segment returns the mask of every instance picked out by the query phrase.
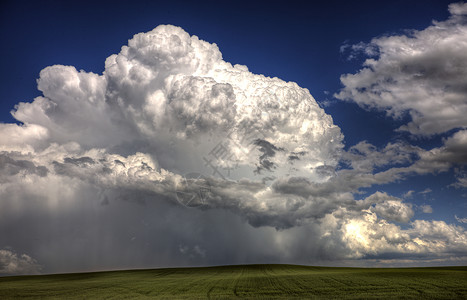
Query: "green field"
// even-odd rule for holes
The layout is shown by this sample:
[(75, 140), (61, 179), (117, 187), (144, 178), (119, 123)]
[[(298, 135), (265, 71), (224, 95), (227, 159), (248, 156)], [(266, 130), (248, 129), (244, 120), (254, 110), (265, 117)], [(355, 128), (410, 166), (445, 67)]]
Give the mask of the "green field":
[(359, 298), (440, 299), (467, 299), (467, 267), (411, 268), (372, 269), (313, 267), (288, 265), (245, 265), (199, 268), (180, 268), (83, 273), (51, 275), (0, 277), (0, 299), (41, 299), (159, 299), (232, 299), (236, 298), (251, 299), (306, 299), (313, 298), (342, 299)]

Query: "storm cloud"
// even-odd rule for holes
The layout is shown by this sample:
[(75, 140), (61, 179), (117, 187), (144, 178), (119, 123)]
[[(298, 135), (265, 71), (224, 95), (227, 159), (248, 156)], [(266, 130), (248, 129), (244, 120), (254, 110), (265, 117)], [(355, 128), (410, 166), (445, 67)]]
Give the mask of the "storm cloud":
[(360, 260), (393, 255), (410, 259), (448, 259), (448, 253), (465, 253), (467, 249), (467, 234), (463, 228), (440, 221), (413, 220), (414, 212), (410, 203), (381, 191), (359, 200), (360, 189), (401, 180), (410, 175), (446, 171), (463, 155), (465, 132), (459, 132), (445, 141), (444, 146), (427, 151), (401, 142), (391, 143), (380, 149), (363, 141), (344, 152), (342, 131), (317, 103), (307, 90), (294, 83), (251, 73), (246, 66), (231, 64), (223, 60), (218, 47), (171, 25), (162, 25), (149, 32), (136, 34), (120, 52), (107, 58), (103, 75), (77, 70), (72, 66), (54, 65), (41, 70), (37, 85), (42, 94), (31, 102), (20, 102), (11, 114), (22, 124), (0, 124), (0, 247), (29, 255), (18, 255), (8, 250), (0, 251), (4, 273), (34, 273), (42, 266), (43, 272), (85, 271), (103, 269), (269, 262), (335, 264), (348, 261), (364, 265)]

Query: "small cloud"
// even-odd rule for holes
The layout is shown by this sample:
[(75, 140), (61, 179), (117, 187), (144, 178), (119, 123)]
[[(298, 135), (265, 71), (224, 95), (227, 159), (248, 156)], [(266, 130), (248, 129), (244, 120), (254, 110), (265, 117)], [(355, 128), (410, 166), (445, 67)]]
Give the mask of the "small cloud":
[(363, 54), (371, 57), (374, 56), (378, 55), (379, 51), (376, 45), (371, 44), (373, 43), (368, 43), (360, 42), (356, 44), (350, 44), (346, 41), (345, 43), (340, 46), (340, 53), (344, 55), (349, 54), (346, 58), (347, 61), (350, 61), (359, 57), (359, 55)]
[(340, 47), (339, 51), (341, 52), (339, 53), (344, 53), (347, 49), (348, 48), (352, 46), (347, 42), (349, 41), (345, 41)]
[(462, 176), (458, 176), (456, 179), (457, 181), (450, 185), (456, 188), (467, 188), (467, 177), (464, 173)]
[(329, 107), (335, 104), (336, 103), (338, 102), (334, 100), (324, 99), (326, 100), (319, 101), (318, 103), (322, 108)]
[(206, 250), (197, 245), (195, 245), (195, 247), (193, 249), (194, 252), (198, 255), (204, 258), (206, 255)]
[(433, 212), (433, 210), (431, 206), (429, 205), (421, 205), (420, 208), (421, 209), (423, 213), (428, 213), (428, 214)]
[(467, 3), (459, 2), (457, 3), (453, 3), (449, 4), (448, 8), (449, 12), (453, 15), (467, 15)]
[(194, 245), (196, 246), (192, 247), (185, 245), (179, 245), (179, 252), (182, 254), (187, 256), (191, 258), (199, 257), (204, 258), (206, 257), (206, 250), (199, 246), (200, 245)]
[(411, 190), (407, 191), (407, 192), (403, 194), (402, 198), (406, 199), (411, 198), (412, 198), (414, 192), (415, 192), (414, 190)]
[(433, 191), (429, 188), (428, 188), (420, 192), (418, 193), (421, 194), (425, 195), (432, 192)]
[(380, 192), (376, 192), (368, 197), (360, 203), (365, 205), (371, 204), (369, 211), (376, 213), (377, 216), (386, 220), (404, 223), (408, 223), (413, 216), (414, 212), (410, 203), (404, 203), (402, 199), (388, 195), (388, 194)]
[(455, 218), (458, 222), (462, 223), (467, 224), (467, 218), (460, 218), (456, 215), (455, 214)]

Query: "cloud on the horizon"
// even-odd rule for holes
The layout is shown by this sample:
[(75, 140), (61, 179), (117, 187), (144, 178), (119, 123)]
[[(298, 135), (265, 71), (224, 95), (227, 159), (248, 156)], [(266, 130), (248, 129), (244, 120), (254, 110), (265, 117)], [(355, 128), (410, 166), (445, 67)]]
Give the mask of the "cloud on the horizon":
[(40, 273), (41, 267), (36, 260), (29, 256), (25, 254), (19, 255), (10, 249), (0, 249), (0, 274), (14, 275), (19, 274), (27, 274), (31, 275)]
[(432, 25), (423, 30), (413, 30), (403, 35), (391, 35), (375, 38), (368, 44), (360, 43), (353, 46), (349, 46), (352, 52), (351, 57), (355, 56), (355, 51), (363, 53), (368, 57), (363, 64), (363, 68), (355, 74), (346, 74), (340, 77), (344, 88), (334, 96), (339, 99), (354, 102), (366, 109), (375, 109), (386, 112), (388, 116), (399, 119), (408, 114), (412, 120), (407, 124), (402, 126), (398, 130), (407, 131), (415, 135), (427, 136), (447, 132), (454, 129), (467, 127), (467, 84), (465, 80), (467, 76), (467, 4), (461, 2), (449, 4), (449, 11), (451, 15), (448, 20), (439, 22), (435, 20)]
[[(440, 221), (414, 220), (413, 204), (379, 191), (359, 200), (360, 189), (402, 180), (408, 176), (446, 171), (459, 162), (465, 162), (464, 148), (466, 131), (460, 131), (444, 141), (443, 147), (426, 150), (401, 142), (393, 142), (380, 149), (364, 141), (343, 152), (343, 134), (307, 91), (294, 83), (251, 73), (246, 67), (225, 62), (217, 46), (191, 36), (179, 27), (163, 25), (149, 32), (135, 35), (120, 52), (107, 58), (103, 75), (76, 70), (73, 66), (50, 66), (41, 71), (37, 86), (43, 95), (28, 103), (19, 103), (11, 114), (23, 124), (0, 124), (0, 248), (7, 245), (30, 254), (43, 264), (45, 272), (110, 268), (267, 262), (314, 263), (385, 257), (412, 259), (448, 259), (448, 253), (465, 253), (467, 249), (467, 233), (463, 228)], [(188, 173), (201, 173), (205, 175), (189, 179)], [(435, 235), (423, 231), (423, 226), (432, 228)]]

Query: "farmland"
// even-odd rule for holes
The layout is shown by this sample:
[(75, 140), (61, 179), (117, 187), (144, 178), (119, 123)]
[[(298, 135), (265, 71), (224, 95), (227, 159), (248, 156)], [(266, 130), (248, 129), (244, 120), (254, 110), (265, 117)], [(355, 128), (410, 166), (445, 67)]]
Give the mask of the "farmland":
[(227, 299), (241, 298), (246, 299), (334, 299), (338, 298), (353, 299), (359, 298), (442, 299), (467, 299), (467, 267), (411, 268), (392, 268), (388, 269), (366, 268), (344, 268), (314, 267), (290, 265), (242, 265), (238, 266), (230, 266), (195, 268), (178, 268), (82, 273), (51, 275), (0, 277), (0, 299), (36, 299), (40, 298), (53, 299)]

